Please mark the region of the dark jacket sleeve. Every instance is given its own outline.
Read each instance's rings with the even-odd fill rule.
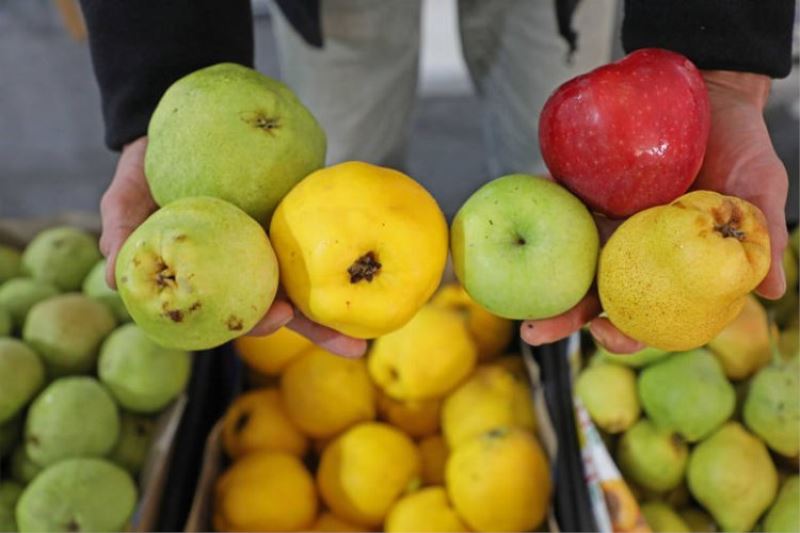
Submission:
[[[145,2],[126,0],[80,0],[88,30],[91,56],[101,94],[103,115],[105,123],[105,142],[112,150],[118,150],[125,144],[146,133],[149,118],[165,90],[180,77],[199,68],[221,62],[234,62],[249,66],[253,65],[253,28],[250,0],[156,0]]]
[[[795,4],[793,0],[626,0],[622,33],[624,49],[628,52],[645,47],[658,47],[677,51],[687,56],[701,69],[741,71],[759,73],[778,78],[787,76],[791,69],[791,51]]]

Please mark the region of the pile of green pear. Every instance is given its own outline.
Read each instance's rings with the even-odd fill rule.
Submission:
[[[122,531],[127,528],[138,498],[137,483],[155,435],[157,416],[183,391],[190,376],[191,361],[189,352],[163,348],[147,337],[130,319],[117,293],[105,285],[105,266],[95,237],[74,227],[57,227],[40,232],[23,251],[0,244],[0,532],[50,531],[55,532]]]
[[[763,302],[751,295],[738,318],[705,347],[687,352],[673,353],[647,348],[633,355],[613,354],[599,347],[589,356],[575,383],[575,393],[598,427],[623,476],[639,502],[644,517],[653,531],[762,531],[767,532],[800,531],[800,355],[798,351],[798,234],[795,230],[783,264],[787,275],[787,296],[776,302]]]

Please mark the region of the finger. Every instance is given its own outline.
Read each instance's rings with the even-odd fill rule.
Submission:
[[[336,331],[313,322],[299,312],[296,312],[293,320],[287,324],[287,327],[306,337],[317,345],[335,354],[350,358],[355,358],[362,357],[366,351],[367,345],[365,340],[352,338],[344,335]]]
[[[532,320],[527,320],[522,323],[520,330],[520,334],[523,340],[529,344],[536,346],[557,341],[566,337],[578,330],[586,323],[600,313],[601,307],[596,291],[592,289],[579,303],[565,313],[548,319]]]
[[[276,299],[272,304],[265,315],[247,334],[249,336],[266,336],[272,334],[282,327],[288,324],[294,317],[294,310],[291,304],[284,300],[280,299]]]
[[[761,282],[756,289],[757,293],[765,298],[774,300],[780,298],[786,292],[786,283],[785,274],[783,266],[783,255],[788,242],[788,233],[786,229],[783,209],[781,209],[779,214],[774,214],[768,218],[769,226],[771,253],[771,260],[770,267],[765,277]]]
[[[634,353],[645,348],[644,344],[626,335],[619,330],[606,318],[596,318],[590,322],[590,331],[596,342],[597,342],[612,353],[625,354]]]

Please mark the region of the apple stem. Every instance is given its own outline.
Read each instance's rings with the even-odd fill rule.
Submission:
[[[349,267],[347,271],[350,277],[350,283],[354,284],[364,279],[368,282],[372,281],[374,277],[378,274],[382,266],[380,262],[378,261],[377,256],[373,251],[370,251],[360,257]]]

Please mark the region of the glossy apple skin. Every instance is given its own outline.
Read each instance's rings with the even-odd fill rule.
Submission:
[[[660,49],[641,49],[619,60],[572,79],[559,87],[547,101],[540,116],[539,131],[541,153],[552,176],[578,196],[593,210],[613,218],[623,218],[650,207],[670,202],[688,190],[701,168],[710,127],[710,110],[707,89],[699,71],[687,58],[677,53]]]

